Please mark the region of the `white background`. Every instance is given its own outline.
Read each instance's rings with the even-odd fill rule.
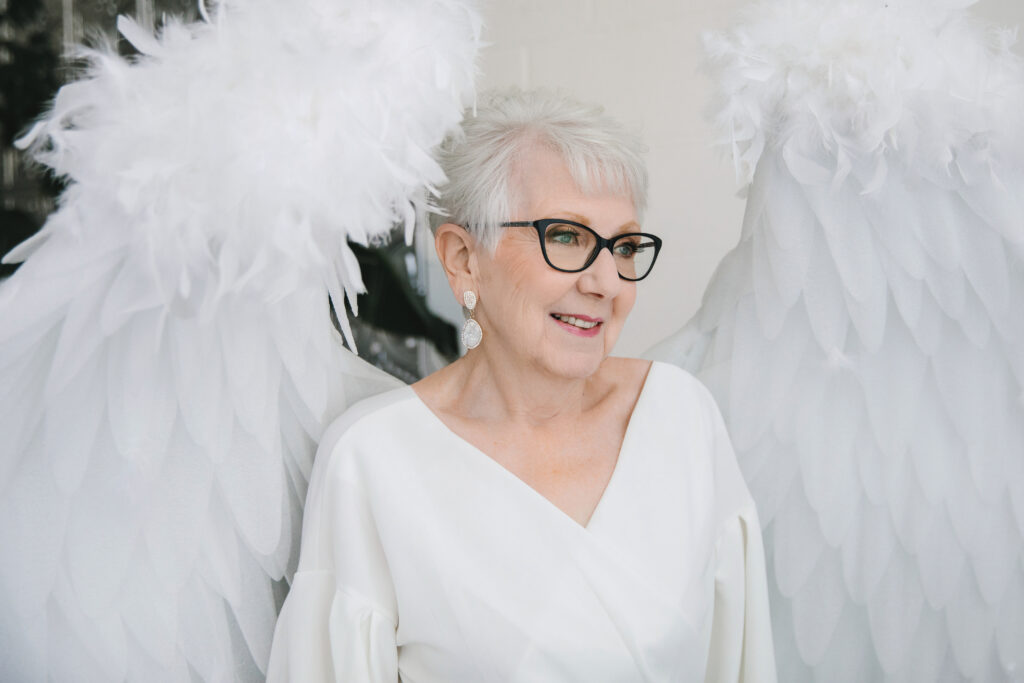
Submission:
[[[745,0],[491,0],[484,8],[486,46],[481,53],[479,89],[510,86],[559,88],[582,100],[602,104],[612,114],[641,133],[650,150],[647,157],[651,181],[650,206],[644,227],[666,241],[653,274],[640,284],[637,305],[616,348],[616,355],[637,356],[681,327],[695,313],[715,266],[738,239],[745,204],[736,196],[737,186],[730,161],[715,147],[713,130],[702,115],[711,97],[712,84],[700,71],[702,31],[727,28]],[[1024,26],[1024,0],[981,0],[971,10],[980,17],[1008,26]],[[445,284],[434,275],[430,295],[431,305],[461,323],[461,313]]]

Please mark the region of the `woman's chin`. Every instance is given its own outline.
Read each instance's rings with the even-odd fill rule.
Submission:
[[[557,358],[546,359],[545,365],[547,370],[552,374],[569,379],[583,380],[589,378],[597,372],[607,355],[603,353],[589,352],[590,353],[576,352],[572,353],[559,354]]]

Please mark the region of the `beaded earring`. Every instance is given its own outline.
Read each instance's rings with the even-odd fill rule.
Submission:
[[[472,349],[478,347],[482,339],[482,329],[479,324],[473,317],[473,313],[477,303],[477,295],[471,290],[466,290],[463,294],[463,303],[469,314],[462,328],[461,335],[462,342],[467,349]]]

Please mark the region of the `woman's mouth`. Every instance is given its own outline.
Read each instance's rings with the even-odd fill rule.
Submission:
[[[603,322],[601,319],[596,319],[585,316],[554,313],[550,316],[555,319],[563,328],[572,333],[580,336],[591,337],[598,333]]]

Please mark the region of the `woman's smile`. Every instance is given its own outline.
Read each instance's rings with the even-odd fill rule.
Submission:
[[[552,313],[551,316],[559,326],[572,334],[584,337],[594,337],[601,331],[601,327],[603,323],[603,319],[595,318],[580,314],[570,315],[572,314]]]

